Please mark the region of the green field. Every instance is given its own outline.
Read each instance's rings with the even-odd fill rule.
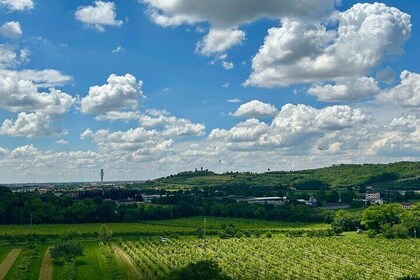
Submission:
[[[82,237],[83,256],[77,258],[75,262],[53,263],[54,279],[104,280],[125,279],[165,279],[176,271],[180,271],[189,265],[204,260],[210,260],[219,265],[222,274],[233,279],[392,279],[408,275],[420,275],[420,240],[409,239],[389,240],[381,238],[370,239],[365,235],[358,235],[354,233],[347,233],[339,237],[286,237],[284,232],[296,230],[315,230],[328,229],[328,225],[320,224],[283,223],[279,222],[226,218],[206,218],[206,229],[215,231],[221,228],[222,224],[235,224],[236,228],[273,233],[271,238],[266,233],[257,238],[254,234],[250,237],[222,239],[217,236],[207,236],[204,240],[194,236],[196,229],[205,225],[202,217],[191,218],[156,221],[132,224],[108,224],[109,228],[118,233],[148,232],[153,234],[145,236],[114,236],[111,245],[105,246],[92,239],[85,241]],[[58,238],[47,238],[45,244],[30,246],[27,242],[11,245],[4,241],[0,245],[0,264],[11,249],[18,248],[23,249],[5,279],[38,279],[43,256],[47,247],[56,244]],[[83,233],[95,235],[100,227],[98,223],[84,225],[62,225],[34,226],[32,231],[42,235],[61,235],[75,229]],[[29,233],[27,226],[1,226],[0,232],[5,235],[16,233],[23,235]],[[178,232],[182,233],[169,235],[167,242],[161,241],[161,228],[173,233]]]
[[[141,223],[113,223],[105,224],[117,235],[128,235],[132,234],[139,235],[180,234],[194,234],[197,229],[204,226],[204,218],[197,217],[191,218],[175,219],[169,220],[149,221]],[[42,236],[42,235],[51,236],[68,234],[70,232],[95,236],[101,225],[102,224],[66,224],[64,225],[33,225],[32,228],[27,225],[0,225],[0,238],[10,236],[25,236],[31,233]],[[314,224],[292,223],[270,221],[254,220],[235,218],[218,218],[210,217],[206,219],[206,228],[215,230],[220,229],[222,224],[234,224],[243,229],[268,231],[284,231],[296,229],[325,229],[330,227],[326,224]]]

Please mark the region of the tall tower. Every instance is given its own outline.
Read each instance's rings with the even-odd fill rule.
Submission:
[[[104,171],[102,168],[100,173],[101,177],[101,183],[103,184],[104,175]]]

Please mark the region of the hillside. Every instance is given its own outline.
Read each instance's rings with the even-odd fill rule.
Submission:
[[[153,187],[180,188],[185,188],[199,186],[203,187],[226,186],[278,187],[294,187],[297,189],[317,189],[334,188],[352,186],[372,185],[379,188],[383,187],[390,188],[420,189],[420,162],[397,162],[399,163],[381,164],[364,164],[360,165],[350,164],[335,165],[330,167],[315,169],[296,171],[276,171],[258,174],[249,172],[241,173],[233,173],[217,174],[211,171],[189,171],[154,180],[148,183]]]

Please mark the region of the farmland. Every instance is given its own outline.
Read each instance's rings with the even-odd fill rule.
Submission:
[[[25,275],[26,279],[38,279],[43,258],[48,247],[54,246],[59,238],[70,232],[80,232],[73,236],[81,242],[83,249],[83,256],[77,257],[75,262],[54,263],[53,268],[54,279],[168,279],[191,264],[209,261],[217,265],[224,279],[395,279],[409,275],[420,275],[419,240],[409,239],[388,240],[383,238],[371,238],[353,233],[345,233],[341,236],[327,237],[310,237],[309,232],[319,232],[330,228],[325,224],[308,224],[226,218],[206,218],[206,227],[208,235],[204,238],[197,238],[196,229],[204,226],[204,221],[202,217],[155,221],[131,224],[107,224],[115,233],[109,245],[99,244],[96,238],[101,224],[33,226],[32,232],[48,237],[42,242],[35,240],[36,245],[28,241],[10,244],[4,239],[0,244],[0,262],[3,262],[9,252],[13,249],[22,249],[5,279],[15,279],[16,275]],[[227,224],[234,224],[236,229],[249,231],[248,237],[222,238],[215,234]],[[22,236],[30,233],[30,226],[1,226],[0,231],[3,235],[18,234]],[[289,237],[288,232],[303,231],[307,233],[299,237]],[[163,241],[162,236],[168,238]]]
[[[203,226],[203,218],[196,217],[188,218],[165,220],[148,221],[140,223],[112,223],[106,224],[114,233],[115,236],[134,235],[139,235],[150,236],[162,234],[193,234],[198,228]],[[46,236],[57,237],[69,233],[79,234],[87,237],[92,236],[96,237],[99,226],[98,224],[88,223],[90,224],[63,224],[41,225],[34,225],[31,227],[28,225],[0,225],[0,239],[12,236],[18,237],[20,236],[24,237],[32,233],[38,236]],[[282,222],[232,218],[221,218],[207,217],[206,224],[209,230],[218,230],[222,224],[226,224],[233,223],[242,229],[268,231],[286,231],[296,229],[325,229],[329,227],[327,224],[317,223],[311,224]]]
[[[412,240],[408,240],[392,242],[387,240],[374,240],[350,234],[344,237],[322,238],[289,238],[281,236],[270,238],[217,239],[213,238],[205,241],[196,239],[179,239],[162,242],[157,239],[145,239],[137,241],[122,242],[122,246],[138,265],[142,274],[145,279],[155,279],[164,278],[173,271],[183,268],[192,262],[211,259],[218,263],[224,274],[235,279],[394,279],[407,274],[420,274],[420,263],[416,258],[416,245]]]

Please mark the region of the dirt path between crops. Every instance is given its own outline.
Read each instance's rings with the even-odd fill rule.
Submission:
[[[112,248],[115,254],[117,261],[122,269],[127,272],[128,279],[140,279],[143,277],[142,276],[136,265],[131,257],[122,249],[118,246],[114,244],[111,244]]]
[[[3,280],[6,276],[9,271],[12,267],[16,260],[22,250],[20,249],[12,249],[0,265],[0,280]]]
[[[39,277],[38,279],[41,280],[52,280],[53,278],[53,261],[51,257],[49,252],[50,252],[51,247],[48,247],[45,252],[44,255],[41,266]]]

